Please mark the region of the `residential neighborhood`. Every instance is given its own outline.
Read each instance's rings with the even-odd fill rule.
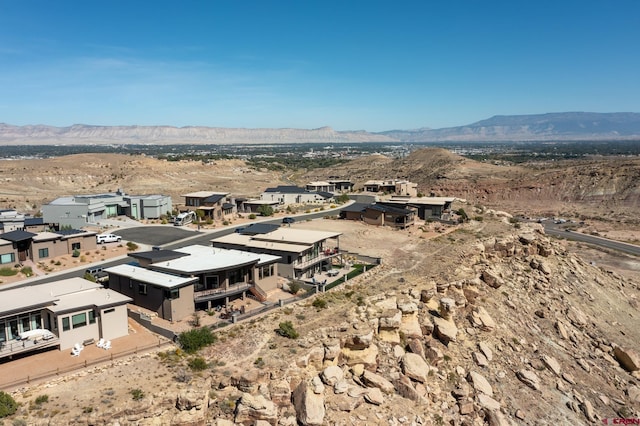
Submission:
[[[267,217],[231,227],[233,231],[204,240],[199,244],[184,244],[174,249],[145,245],[140,249],[127,250],[114,266],[85,268],[78,266],[78,276],[29,286],[0,286],[0,356],[11,356],[52,347],[65,350],[121,337],[127,334],[126,318],[156,318],[167,322],[165,334],[171,333],[171,324],[179,324],[202,312],[213,312],[215,318],[234,320],[248,307],[282,303],[282,298],[294,298],[296,294],[282,293],[292,282],[302,283],[308,291],[318,291],[350,271],[349,266],[357,254],[344,252],[339,246],[342,233],[307,229],[293,217],[271,220]],[[58,198],[42,206],[42,216],[34,218],[10,209],[0,211],[0,267],[29,266],[38,271],[47,263],[67,256],[80,266],[89,253],[100,253],[102,258],[111,245],[123,247],[123,238],[117,230],[120,224],[111,225],[116,218],[127,218],[133,226],[143,226],[150,219],[168,218],[161,223],[183,225],[183,232],[216,233],[219,226],[241,223],[263,212],[263,206],[288,215],[302,207],[307,212],[335,209],[338,196],[354,189],[354,184],[344,178],[310,182],[305,187],[281,186],[266,188],[258,198],[235,196],[229,192],[201,190],[184,194],[181,202],[173,205],[170,197],[159,195],[128,195],[122,189],[112,193],[80,195]],[[349,202],[330,213],[337,219],[359,221],[364,224],[401,230],[414,226],[417,220],[446,220],[451,209],[452,197],[416,197],[414,184],[403,180],[366,182],[361,191],[369,194],[369,202]],[[100,272],[87,275],[82,276],[85,270]]]

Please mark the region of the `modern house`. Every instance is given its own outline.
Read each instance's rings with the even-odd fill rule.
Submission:
[[[416,213],[415,209],[394,207],[376,204],[365,207],[361,217],[364,222],[369,224],[381,226],[388,226],[396,228],[403,229],[413,225],[415,222],[415,217]]]
[[[311,277],[316,273],[330,269],[334,258],[342,256],[339,249],[339,237],[342,233],[320,231],[286,227],[281,227],[275,230],[265,229],[265,233],[257,233],[252,231],[245,233],[234,233],[211,240],[212,246],[223,248],[240,250],[263,254],[268,254],[279,257],[279,274],[285,277],[294,278]]]
[[[329,192],[315,192],[295,186],[280,185],[272,188],[267,188],[261,195],[259,199],[263,201],[276,202],[280,205],[297,204],[304,204],[325,203],[333,201],[334,194]]]
[[[349,180],[336,178],[329,178],[327,182],[335,186],[335,192],[341,193],[353,191],[354,183]]]
[[[223,192],[200,191],[182,195],[185,199],[184,208],[178,207],[182,211],[202,211],[204,218],[208,218],[212,220],[223,220],[237,212],[237,207],[234,199],[229,198],[229,193]]]
[[[76,344],[101,339],[109,340],[128,335],[128,325],[126,305],[131,299],[111,290],[105,289],[99,284],[78,277],[49,283],[9,289],[0,291],[0,358],[50,347],[57,347],[61,350],[69,349]]]
[[[17,262],[22,262],[28,259],[37,262],[49,258],[63,255],[72,254],[76,250],[93,250],[97,247],[96,243],[95,232],[90,232],[78,230],[66,230],[54,232],[47,232],[35,233],[19,230],[0,234],[0,265],[7,264],[13,265]]]
[[[49,203],[42,206],[43,220],[49,224],[54,224],[60,227],[68,227],[79,228],[92,224],[98,224],[100,220],[121,215],[128,215],[137,219],[156,219],[172,211],[171,197],[165,195],[145,196],[128,196],[123,191],[119,190],[114,193],[69,196],[58,198]]]
[[[241,204],[241,211],[248,213],[256,213],[260,211],[261,206],[265,205],[275,209],[280,205],[280,201],[276,200],[271,201],[258,199],[259,200],[249,199],[245,199]]]
[[[336,191],[336,185],[326,181],[316,181],[306,184],[305,190],[313,192],[320,192],[335,193]]]
[[[168,196],[155,194],[156,195],[128,195],[124,196],[124,201],[128,204],[124,209],[125,215],[137,220],[146,219],[157,219],[165,215],[171,214],[173,207],[171,197]]]
[[[363,220],[364,214],[367,207],[373,205],[373,203],[362,203],[356,202],[345,207],[340,210],[340,219],[360,221]]]
[[[134,304],[153,311],[163,318],[174,321],[183,319],[199,309],[210,309],[215,306],[227,305],[232,300],[245,297],[250,293],[259,300],[265,300],[269,292],[277,288],[278,256],[194,245],[175,250],[156,250],[128,254],[138,261],[140,266],[120,265],[104,269],[109,275],[109,288],[132,298]]]
[[[401,197],[397,196],[385,201],[379,201],[378,204],[379,204],[401,208],[413,208],[417,209],[417,214],[419,218],[423,220],[434,219],[445,219],[444,215],[451,211],[451,206],[456,197]]]
[[[369,180],[363,184],[363,190],[366,192],[378,193],[380,192],[389,194],[393,194],[401,196],[417,197],[417,184],[405,180],[391,179],[389,180]]]

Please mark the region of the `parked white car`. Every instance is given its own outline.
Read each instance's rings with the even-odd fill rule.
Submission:
[[[111,234],[102,234],[96,236],[96,242],[99,244],[104,243],[115,242],[119,242],[121,241],[121,237],[117,235]]]

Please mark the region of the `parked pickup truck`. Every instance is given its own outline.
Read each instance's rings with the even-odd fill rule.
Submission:
[[[109,277],[108,273],[104,271],[101,267],[93,267],[85,270],[85,274],[88,275],[92,276],[95,280],[95,281],[99,283],[103,283],[108,281]]]
[[[96,236],[96,242],[99,244],[104,243],[115,242],[119,242],[121,241],[121,237],[117,235],[111,234],[101,234]]]

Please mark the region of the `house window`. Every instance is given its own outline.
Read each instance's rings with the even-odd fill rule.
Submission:
[[[7,253],[9,254],[4,254],[0,255],[0,264],[12,263],[15,262],[15,257],[14,253]]]
[[[72,326],[74,329],[82,327],[87,325],[87,322],[86,313],[80,313],[82,314],[77,314],[72,316]]]
[[[164,295],[165,299],[167,299],[174,300],[179,298],[179,289],[173,289],[169,290],[165,290]]]
[[[62,318],[62,325],[63,331],[67,331],[70,330],[70,326],[69,317],[66,317]]]
[[[259,279],[263,279],[263,278],[272,276],[274,269],[273,271],[274,266],[273,265],[269,265],[267,266],[266,266],[259,268]]]
[[[96,321],[95,315],[94,311],[89,311],[88,314],[89,322],[90,324],[94,324]]]
[[[147,284],[143,283],[139,283],[138,286],[139,294],[146,295],[147,293]]]
[[[79,242],[75,242],[77,243],[72,243],[71,247],[73,251],[74,250],[80,250],[81,248],[81,243]]]
[[[45,258],[49,257],[49,253],[48,248],[42,248],[38,250],[39,259],[40,258]]]

